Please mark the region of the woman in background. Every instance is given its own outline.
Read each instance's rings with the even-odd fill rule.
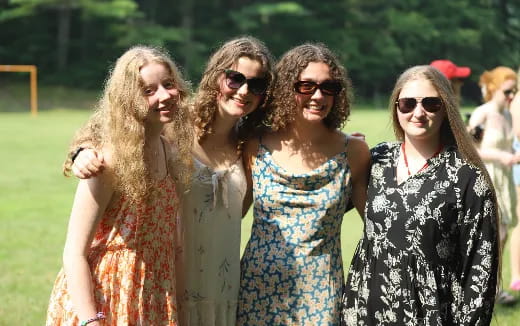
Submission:
[[[512,166],[520,161],[520,155],[515,155],[512,149],[514,136],[511,113],[508,109],[516,91],[517,76],[513,70],[507,67],[500,66],[482,74],[479,82],[485,103],[475,109],[471,116],[468,127],[472,129],[478,126],[482,126],[484,131],[478,149],[480,155],[485,164],[496,191],[501,224],[499,226],[501,248],[505,248],[509,228],[513,227],[517,222],[516,203],[516,194],[512,172]],[[497,302],[503,304],[512,304],[517,300],[506,291],[501,290],[497,298]],[[518,258],[511,258],[513,272],[518,264]],[[516,272],[512,277],[513,282],[519,276]]]
[[[514,291],[520,291],[520,223],[517,222],[511,233],[510,245],[511,269],[511,278],[510,289]],[[520,69],[517,73],[517,89],[512,89],[512,93],[516,93],[510,105],[510,110],[512,118],[512,123],[514,136],[513,147],[516,156],[520,156],[520,94],[518,91],[518,85],[520,81]],[[516,192],[516,212],[517,216],[520,216],[520,164],[514,164],[512,168],[513,176]]]

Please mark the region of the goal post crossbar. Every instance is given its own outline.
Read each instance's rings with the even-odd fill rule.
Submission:
[[[37,67],[34,65],[0,65],[0,72],[29,72],[30,76],[31,110],[31,115],[36,116],[38,111],[37,102]]]

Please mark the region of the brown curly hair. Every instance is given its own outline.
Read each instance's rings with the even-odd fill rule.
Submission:
[[[328,128],[333,129],[341,128],[345,123],[350,113],[350,108],[352,100],[352,86],[346,70],[341,64],[333,52],[321,43],[306,43],[292,49],[285,53],[277,64],[275,69],[276,79],[273,86],[272,97],[268,101],[265,124],[273,131],[285,128],[295,120],[297,106],[294,94],[294,83],[298,81],[301,73],[311,62],[322,62],[329,66],[331,78],[340,82],[343,87],[339,94],[335,96],[333,106],[330,112],[324,119],[324,123]]]
[[[250,135],[248,131],[253,126],[259,125],[263,118],[262,113],[266,98],[270,96],[272,90],[271,86],[274,79],[273,66],[273,58],[266,46],[259,40],[251,36],[243,36],[227,41],[210,57],[195,96],[192,110],[197,139],[200,143],[206,135],[212,133],[212,125],[218,106],[218,97],[220,90],[219,79],[224,70],[230,68],[237,63],[240,58],[245,57],[259,62],[270,86],[265,94],[263,103],[252,113],[242,118],[240,122],[237,126],[238,130],[239,143],[242,142]]]
[[[177,67],[164,50],[145,46],[135,46],[126,51],[116,62],[106,81],[103,94],[94,113],[84,127],[79,130],[73,141],[73,146],[87,142],[98,148],[108,145],[112,154],[116,178],[115,185],[117,191],[126,195],[133,201],[148,200],[153,192],[153,181],[144,159],[144,142],[145,134],[144,121],[149,109],[148,104],[143,94],[144,83],[140,74],[140,68],[152,62],[164,65],[169,71],[179,93],[178,107],[173,122],[165,125],[163,132],[169,142],[176,145],[177,155],[168,162],[168,169],[173,172],[176,181],[184,183],[188,182],[191,163],[192,131],[189,121],[186,100],[189,93],[189,85],[182,77]],[[64,165],[64,174],[70,174],[72,162],[69,157]]]

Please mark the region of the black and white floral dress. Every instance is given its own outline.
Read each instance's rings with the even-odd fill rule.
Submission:
[[[343,299],[342,325],[489,325],[492,315],[497,280],[498,258],[497,225],[491,188],[479,170],[465,161],[454,147],[447,148],[437,156],[429,160],[429,166],[398,185],[396,179],[396,167],[400,153],[400,143],[381,143],[372,150],[372,164],[365,215],[364,234],[358,245],[349,271]]]

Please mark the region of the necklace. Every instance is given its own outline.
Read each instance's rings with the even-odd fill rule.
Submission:
[[[428,161],[436,156],[441,152],[442,148],[442,144],[440,144],[438,149],[425,163],[416,173],[418,173],[420,172],[429,166]],[[409,167],[405,149],[405,146],[404,141],[401,146],[402,151],[405,165],[409,177],[411,174]]]

